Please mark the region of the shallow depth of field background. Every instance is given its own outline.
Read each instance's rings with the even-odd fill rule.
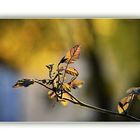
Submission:
[[[47,90],[39,85],[35,85],[25,88],[13,89],[12,87],[18,79],[27,78],[43,78],[47,77],[47,70],[45,65],[52,63],[57,64],[61,58],[65,55],[67,51],[77,43],[81,45],[81,52],[80,59],[74,63],[74,67],[78,70],[80,74],[77,78],[85,81],[85,83],[81,89],[73,90],[73,93],[77,98],[86,103],[110,110],[117,111],[117,105],[119,100],[126,95],[125,91],[130,87],[136,86],[140,86],[140,20],[116,19],[42,19],[34,20],[26,19],[2,20],[1,18],[0,23],[0,121],[79,121],[128,121],[128,119],[110,115],[98,113],[93,110],[77,106],[70,103],[67,107],[64,107],[58,103],[54,104],[47,96]],[[140,104],[140,100],[135,98],[129,114],[140,118],[140,113],[139,108]]]

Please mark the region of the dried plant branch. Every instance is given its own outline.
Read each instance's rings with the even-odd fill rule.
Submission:
[[[126,114],[120,114],[117,112],[115,112],[105,109],[94,106],[89,105],[80,101],[78,104],[79,105],[85,107],[90,108],[101,113],[106,113],[107,114],[121,116],[135,121],[140,121],[140,119],[130,115]]]
[[[34,80],[34,82],[40,85],[41,85],[46,88],[50,90],[54,90],[53,89],[40,82],[38,81],[40,80]]]
[[[124,117],[135,121],[140,121],[140,119],[135,117],[128,114],[119,114],[118,112],[114,112],[110,110],[105,109],[98,107],[87,104],[82,102],[68,92],[67,93],[75,100],[73,100],[66,98],[61,98],[59,95],[58,97],[62,99],[66,100],[74,104],[84,107],[92,109],[101,113],[104,113],[112,115]],[[42,84],[38,82],[37,83],[45,87],[46,88],[51,89]],[[52,88],[51,90],[53,90]]]
[[[140,119],[135,117],[128,114],[128,110],[130,107],[130,106],[132,103],[134,96],[140,94],[140,88],[131,88],[127,91],[128,93],[128,95],[120,100],[119,104],[118,105],[118,112],[113,112],[113,111],[98,107],[87,104],[81,101],[71,94],[71,88],[76,89],[76,88],[80,88],[84,82],[81,80],[76,80],[77,77],[79,73],[78,72],[75,68],[71,67],[69,67],[69,64],[74,63],[78,58],[79,60],[80,51],[80,47],[79,45],[75,45],[74,47],[69,50],[66,54],[60,61],[57,65],[57,69],[56,72],[53,73],[53,64],[46,65],[49,71],[49,77],[50,78],[41,80],[35,79],[26,79],[18,80],[14,86],[12,87],[27,87],[35,83],[36,83],[50,90],[49,92],[48,90],[48,94],[52,100],[53,97],[54,99],[55,97],[56,101],[60,102],[64,105],[67,105],[69,101],[70,102],[74,104],[78,105],[82,107],[90,108],[91,109],[99,112],[102,113],[110,114],[111,115],[124,117],[135,121],[140,121]],[[68,82],[65,81],[66,74],[68,74],[72,76],[71,80]],[[65,68],[60,68],[61,63],[62,64],[66,64]]]

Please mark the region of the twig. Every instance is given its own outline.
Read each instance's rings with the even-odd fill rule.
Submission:
[[[75,104],[85,107],[90,108],[101,113],[104,113],[114,115],[125,117],[136,121],[140,121],[140,119],[135,117],[128,114],[120,114],[116,112],[115,112],[105,109],[94,106],[89,105],[78,100],[78,99],[68,92],[67,92],[72,98],[76,100],[76,102],[75,102],[72,100],[66,98],[62,98],[69,101]]]
[[[34,82],[43,86],[48,89],[53,90],[53,89],[45,85],[37,80],[34,80]]]
[[[89,105],[80,101],[76,98],[76,100],[79,102],[73,102],[75,101],[66,98],[62,98],[69,101],[75,104],[85,107],[92,109],[101,113],[104,113],[114,115],[125,117],[131,119],[131,120],[140,121],[140,119],[130,115],[126,114],[120,114],[116,112],[115,112],[105,109],[94,106]]]
[[[127,113],[125,113],[125,110],[123,110],[124,114],[120,114],[120,113],[98,107],[90,105],[80,101],[80,100],[75,97],[70,93],[63,87],[65,79],[65,77],[67,73],[68,65],[77,59],[78,59],[80,53],[78,50],[78,54],[74,57],[77,57],[73,59],[72,58],[75,52],[76,51],[74,47],[71,49],[74,49],[74,52],[70,50],[70,59],[69,57],[65,68],[63,73],[60,73],[59,68],[60,64],[66,62],[67,58],[64,56],[58,64],[57,67],[57,74],[55,73],[54,72],[52,76],[53,69],[53,65],[47,66],[47,67],[49,70],[49,78],[47,83],[45,78],[45,81],[43,80],[34,79],[36,80],[30,79],[26,79],[18,80],[16,84],[12,87],[20,87],[22,86],[27,87],[35,82],[36,83],[46,88],[47,89],[51,90],[56,95],[53,97],[56,97],[57,101],[66,101],[66,100],[74,104],[76,104],[82,107],[90,108],[91,109],[97,111],[101,113],[104,113],[113,115],[120,116],[136,121],[140,121],[140,119],[130,115]],[[62,96],[64,92],[68,94],[70,98],[66,98]],[[66,84],[69,84],[70,86],[70,83],[71,82],[77,78],[78,77],[73,77],[70,82]],[[132,98],[135,96],[133,95],[131,99],[130,104],[132,103]],[[63,76],[62,78],[60,74],[64,75]],[[71,52],[73,52],[72,56],[71,53]],[[58,82],[57,80],[58,77]],[[136,92],[137,94],[137,91]]]
[[[74,104],[75,104],[88,108],[92,109],[101,113],[105,113],[108,114],[120,116],[131,119],[131,120],[140,121],[140,119],[135,117],[128,114],[120,114],[116,112],[114,112],[110,110],[105,109],[98,107],[90,105],[89,105],[78,100],[78,99],[68,92],[66,93],[68,94],[75,100],[73,100],[66,98],[62,98],[58,96],[56,97],[59,98],[60,98],[68,101]],[[45,87],[46,88],[50,89],[51,90],[55,90],[45,85],[44,84],[37,81],[34,81],[37,83]]]

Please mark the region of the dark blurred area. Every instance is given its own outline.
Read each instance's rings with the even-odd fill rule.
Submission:
[[[67,51],[77,43],[81,45],[81,55],[79,60],[75,62],[74,67],[77,68],[80,74],[78,78],[85,81],[85,83],[81,89],[75,90],[72,92],[77,98],[86,103],[114,111],[117,111],[117,104],[120,99],[126,96],[126,90],[131,87],[136,86],[140,86],[140,79],[139,75],[140,71],[140,19],[7,19],[0,19],[0,69],[0,121],[75,121],[79,122],[88,121],[131,121],[125,118],[114,116],[107,114],[102,114],[90,109],[84,108],[70,104],[66,108],[57,103],[54,105],[53,101],[50,101],[47,94],[47,90],[37,84],[26,88],[13,89],[12,87],[18,79],[25,78],[47,78],[47,71],[44,65],[52,63],[57,64]],[[133,104],[130,110],[130,114],[139,118],[140,118],[139,106],[140,102],[137,98],[133,102]]]

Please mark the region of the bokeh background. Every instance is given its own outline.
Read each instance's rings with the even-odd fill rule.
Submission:
[[[78,79],[84,80],[85,83],[81,89],[73,91],[73,94],[80,100],[89,104],[114,111],[117,111],[117,105],[119,100],[126,95],[126,91],[129,87],[140,86],[140,20],[136,19],[7,19],[1,19],[0,22],[0,121],[61,121],[65,122],[70,121],[83,122],[92,121],[128,121],[128,119],[107,114],[98,113],[93,110],[81,107],[71,104],[65,107],[58,103],[54,107],[54,103],[48,99],[47,90],[39,85],[35,85],[25,88],[13,89],[12,87],[18,79],[27,78],[47,78],[47,73],[46,64],[54,63],[55,65],[64,56],[67,51],[77,43],[81,45],[81,52],[80,59],[75,62],[74,66],[80,73]],[[140,101],[136,98],[133,102],[132,106],[130,110],[130,114],[140,118],[140,113],[139,109]]]

